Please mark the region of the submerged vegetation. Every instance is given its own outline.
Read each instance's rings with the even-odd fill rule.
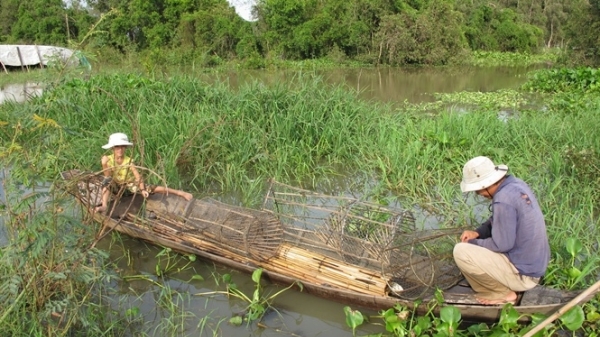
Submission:
[[[7,197],[0,205],[12,241],[0,250],[0,308],[3,335],[55,335],[120,336],[125,330],[146,332],[135,307],[105,312],[107,289],[114,277],[105,271],[106,258],[100,250],[88,248],[93,240],[92,227],[70,212],[71,207],[54,186],[40,190],[39,182],[59,182],[59,171],[75,168],[98,172],[101,147],[110,133],[122,131],[133,137],[135,162],[161,174],[170,185],[189,190],[199,197],[211,194],[238,195],[234,202],[255,208],[261,203],[266,180],[273,177],[287,183],[317,190],[329,190],[341,175],[347,184],[337,188],[359,193],[383,203],[398,200],[407,207],[416,207],[436,216],[440,226],[474,225],[488,214],[472,210],[473,200],[462,195],[458,187],[463,163],[475,155],[486,155],[509,165],[511,172],[528,182],[537,193],[546,218],[553,255],[545,284],[561,288],[583,288],[594,282],[598,264],[598,186],[600,142],[595,132],[600,128],[600,100],[597,70],[590,68],[539,71],[522,90],[488,94],[464,93],[441,95],[436,103],[393,107],[361,101],[355,92],[325,84],[320,78],[306,75],[270,87],[256,82],[234,90],[224,84],[208,84],[186,76],[98,75],[86,80],[75,78],[55,84],[42,95],[22,104],[6,103],[0,106],[0,161],[10,172],[3,180]],[[176,267],[168,252],[162,252],[163,263],[150,279],[162,284],[158,302],[180,322],[186,321],[185,297],[171,289],[165,278],[189,266],[186,258]],[[585,306],[584,331],[591,331],[599,319],[593,305]],[[250,306],[260,304],[253,317],[271,304],[268,297],[247,298]],[[184,323],[169,326],[165,318],[164,335],[178,335]],[[437,321],[440,327],[459,322],[453,312],[447,321]],[[505,334],[516,333],[516,326],[503,325]],[[392,329],[406,329],[407,323]],[[483,337],[490,329],[477,332]],[[565,246],[565,236],[571,238]]]

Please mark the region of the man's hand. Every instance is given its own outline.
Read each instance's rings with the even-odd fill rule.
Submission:
[[[148,198],[149,196],[149,192],[145,189],[141,191],[141,193],[144,198]]]
[[[475,239],[479,237],[479,234],[475,231],[467,230],[463,232],[460,237],[462,243],[463,242],[467,242],[472,239]]]

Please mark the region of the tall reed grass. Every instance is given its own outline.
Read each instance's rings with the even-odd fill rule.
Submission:
[[[511,172],[533,184],[541,200],[551,200],[562,206],[567,199],[570,208],[597,198],[588,189],[589,181],[582,181],[578,175],[585,164],[572,162],[580,151],[599,152],[600,144],[594,134],[600,123],[598,98],[590,98],[585,111],[570,113],[555,109],[551,101],[545,111],[522,108],[507,120],[498,117],[498,107],[486,100],[485,108],[474,108],[466,114],[444,111],[428,114],[406,111],[358,99],[356,94],[344,88],[327,85],[321,79],[306,75],[272,86],[253,83],[234,90],[223,84],[209,85],[192,78],[178,77],[160,80],[136,75],[108,75],[94,77],[88,81],[73,80],[50,90],[42,97],[23,105],[6,105],[0,118],[13,125],[35,113],[58,123],[69,146],[57,162],[62,170],[73,166],[98,171],[101,148],[110,133],[124,131],[134,138],[136,163],[153,168],[177,188],[191,189],[198,195],[215,192],[238,190],[247,203],[259,204],[262,181],[272,177],[293,183],[310,182],[336,173],[351,177],[366,173],[384,190],[415,203],[435,203],[442,213],[454,209],[456,201],[464,199],[457,188],[463,163],[475,155],[487,155],[510,166]],[[498,100],[504,103],[508,97],[519,97],[519,93],[509,95],[502,93]],[[459,99],[473,104],[468,93],[461,93]]]

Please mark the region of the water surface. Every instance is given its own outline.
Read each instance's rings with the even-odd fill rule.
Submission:
[[[271,85],[294,80],[300,76],[306,76],[317,75],[323,77],[326,83],[336,85],[345,85],[350,89],[358,92],[363,99],[381,103],[389,103],[393,104],[406,102],[415,103],[435,101],[434,93],[448,93],[464,91],[475,92],[490,92],[502,89],[516,89],[526,81],[526,73],[534,68],[514,67],[497,67],[493,68],[473,67],[449,67],[445,68],[373,68],[333,69],[310,71],[240,71],[228,73],[224,76],[219,76],[219,80],[228,82],[234,88],[250,82],[257,81]],[[199,74],[200,78],[210,81],[216,80],[215,75]]]

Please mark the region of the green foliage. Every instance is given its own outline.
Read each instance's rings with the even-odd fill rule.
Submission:
[[[518,336],[522,335],[543,321],[546,317],[537,314],[520,316],[511,303],[503,305],[498,322],[489,325],[485,323],[473,324],[463,328],[465,324],[461,324],[461,314],[459,309],[453,306],[438,307],[437,315],[435,310],[437,303],[432,303],[428,311],[423,315],[417,317],[416,312],[419,305],[417,302],[412,310],[400,305],[381,311],[378,317],[382,319],[387,331],[398,337],[412,336],[416,337],[423,336],[448,337],[457,336]],[[547,327],[535,336],[548,336],[558,329],[577,331],[581,329],[586,319],[583,309],[579,306],[575,306],[559,318],[559,325],[552,327]],[[347,326],[353,329],[353,335],[355,335],[355,329],[364,322],[362,312],[344,306]],[[530,324],[522,324],[521,321],[530,317]],[[588,315],[588,320],[592,317]]]
[[[357,327],[363,324],[364,320],[364,318],[361,312],[356,310],[352,310],[349,306],[345,306],[343,310],[344,310],[346,318],[346,324],[351,328],[353,332],[353,336],[357,335],[355,331]]]
[[[474,106],[487,110],[496,109],[519,109],[525,107],[531,103],[523,93],[513,90],[500,90],[493,92],[462,92],[439,94],[434,94],[440,103],[447,104],[458,104]]]
[[[412,309],[401,305],[397,304],[392,308],[380,311],[378,318],[383,320],[386,331],[390,332],[395,336],[401,337],[406,336],[430,336],[432,335],[441,337],[460,336],[462,335],[459,325],[461,321],[461,313],[455,306],[438,306],[443,300],[441,291],[437,290],[435,294],[436,299],[429,303],[425,315],[416,316],[421,303],[420,301],[415,302]],[[344,308],[347,325],[352,328],[354,333],[356,328],[364,322],[361,311],[353,310],[349,307]],[[435,311],[436,307],[438,310],[439,317],[436,316]]]
[[[591,1],[579,0],[571,2],[569,19],[567,20],[568,26],[565,34],[570,41],[569,56],[564,60],[566,64],[574,65],[587,65],[596,66],[600,64],[600,34],[600,4],[596,1]]]
[[[575,306],[567,311],[567,312],[560,317],[561,322],[565,328],[571,331],[576,331],[581,328],[585,319],[585,315],[582,308],[579,306]]]
[[[189,268],[191,264],[196,260],[196,256],[192,254],[182,255],[174,253],[171,248],[165,248],[156,255],[156,257],[158,260],[155,267],[155,271],[157,276],[162,277],[167,276],[172,273],[178,273],[184,270]]]
[[[475,51],[471,53],[471,56],[467,63],[479,66],[489,66],[493,67],[504,66],[516,66],[525,67],[542,64],[544,65],[551,64],[557,61],[561,54],[561,52],[557,50],[546,50],[539,54],[505,52]]]
[[[404,65],[409,64],[443,65],[463,61],[468,51],[537,53],[541,47],[567,49],[566,41],[573,41],[575,48],[570,48],[570,58],[590,62],[598,62],[598,23],[599,11],[596,4],[581,0],[566,2],[562,0],[545,0],[543,6],[536,0],[506,1],[492,4],[482,0],[400,0],[385,2],[369,0],[296,1],[270,0],[257,1],[255,9],[257,22],[247,22],[240,18],[225,0],[190,0],[182,1],[102,0],[88,2],[86,7],[79,3],[54,0],[50,2],[0,0],[0,37],[7,42],[67,45],[72,40],[90,39],[88,47],[99,53],[111,47],[134,59],[138,51],[145,55],[161,56],[161,52],[181,50],[186,57],[176,57],[178,65],[214,66],[214,55],[225,61],[246,61],[240,64],[253,69],[263,68],[269,61],[310,59],[327,57],[349,59],[368,64]],[[97,19],[111,12],[118,14],[99,25],[93,36],[86,35]],[[165,56],[153,62],[159,66],[176,61]],[[263,59],[262,63],[257,61],[257,56]]]
[[[514,12],[509,9],[506,9],[499,13],[498,23],[496,25],[494,34],[499,45],[500,51],[511,52],[535,52],[540,45],[542,37],[542,33],[541,29],[532,25],[525,25],[519,21]]]
[[[415,64],[444,65],[452,62],[463,55],[466,47],[460,26],[461,16],[448,2],[432,1],[426,9],[419,13],[410,12],[384,16],[381,22],[381,27],[376,36],[374,44],[379,47],[381,58],[378,62],[392,65]]]
[[[579,67],[577,68],[561,68],[541,70],[533,73],[530,77],[527,83],[523,84],[523,89],[538,92],[550,93],[565,92],[565,91],[586,93],[593,92],[600,93],[600,69],[588,67]]]
[[[565,160],[569,166],[568,172],[575,178],[598,183],[600,180],[600,157],[594,148],[577,149],[575,146],[567,146],[564,151],[564,156]]]
[[[0,41],[10,41],[10,37],[12,28],[18,18],[17,14],[19,6],[20,1],[16,0],[2,0],[0,3]]]
[[[530,24],[525,23],[513,9],[491,6],[488,4],[483,4],[471,11],[467,18],[467,27],[465,31],[465,35],[470,47],[474,50],[529,53],[533,53],[537,51],[543,40],[543,32],[541,28]]]
[[[70,159],[95,171],[98,164],[98,152],[107,135],[120,129],[132,134],[137,131],[144,138],[133,141],[140,145],[138,163],[163,170],[170,184],[180,184],[182,175],[188,178],[191,183],[205,184],[209,179],[216,179],[221,186],[232,188],[233,179],[250,174],[261,179],[267,176],[298,176],[329,169],[319,164],[329,162],[331,167],[352,154],[353,148],[350,139],[359,139],[366,130],[358,121],[365,122],[376,117],[370,113],[372,106],[358,101],[355,95],[339,87],[327,92],[321,79],[294,80],[274,88],[268,88],[256,83],[241,87],[236,94],[224,86],[204,84],[195,79],[179,79],[163,83],[145,77],[116,75],[94,77],[89,81],[74,80],[47,92],[45,97],[22,106],[25,116],[36,110],[35,105],[43,101],[48,105],[44,115],[57,120],[73,132],[65,136],[78,150],[77,158]],[[290,161],[291,165],[273,165],[273,160]],[[87,139],[97,145],[92,146],[76,139]],[[292,152],[282,157],[283,150]]]
[[[0,330],[2,336],[41,335],[68,335],[79,336],[80,327],[84,325],[89,335],[118,330],[119,315],[95,305],[107,292],[106,286],[113,278],[104,270],[107,254],[89,246],[95,236],[89,225],[82,222],[79,210],[74,209],[73,202],[58,185],[42,184],[54,180],[61,158],[68,150],[69,144],[64,142],[64,129],[51,120],[37,116],[21,118],[17,113],[5,122],[0,122],[0,157],[4,166],[2,186],[6,196],[0,200],[0,214],[4,222],[8,243],[0,248]]]
[[[67,38],[65,22],[65,12],[62,1],[58,0],[50,1],[34,1],[20,2],[16,15],[16,19],[11,27],[11,36],[14,41],[19,41],[30,44],[55,44],[62,45],[66,44]]]
[[[559,252],[555,253],[555,264],[552,265],[547,273],[546,279],[550,282],[558,284],[567,289],[580,289],[593,280],[593,277],[597,268],[598,258],[592,255],[578,238],[572,237],[568,237],[564,244],[564,249],[569,254],[566,260]]]

